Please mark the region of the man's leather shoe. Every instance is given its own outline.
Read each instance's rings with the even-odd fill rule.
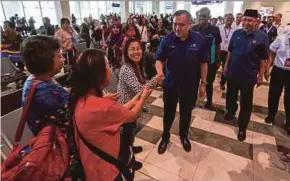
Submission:
[[[143,166],[143,164],[141,162],[137,161],[135,161],[134,164],[133,169],[136,171],[142,168]]]
[[[169,143],[169,139],[167,140],[162,139],[158,147],[158,153],[161,154],[165,153],[166,150]]]
[[[285,128],[286,130],[288,135],[290,135],[290,126],[286,126],[285,124]]]
[[[234,115],[229,112],[228,111],[224,117],[224,120],[229,121],[233,120],[234,119]]]
[[[181,143],[182,144],[184,149],[186,152],[190,152],[191,150],[191,144],[188,138],[189,137],[180,137]]]
[[[237,137],[239,141],[244,141],[246,138],[246,130],[239,130]]]
[[[211,110],[213,107],[211,102],[206,102],[204,106],[205,109]]]
[[[133,148],[132,148],[134,153],[137,154],[143,151],[143,147],[141,146],[133,146]]]
[[[274,119],[276,119],[272,116],[267,116],[265,119],[265,123],[270,124],[274,123]]]

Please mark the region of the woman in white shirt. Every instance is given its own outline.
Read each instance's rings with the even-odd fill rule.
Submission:
[[[140,37],[140,40],[142,45],[143,51],[145,48],[146,43],[147,45],[148,39],[148,33],[147,29],[148,30],[147,26],[148,22],[147,24],[147,19],[144,17],[140,18],[138,29],[140,34],[141,39]]]
[[[270,55],[269,59],[265,73],[266,80],[268,80],[270,75],[269,70],[273,64],[273,67],[271,73],[271,77],[270,84],[268,102],[268,115],[265,120],[266,123],[274,123],[276,114],[278,109],[279,101],[281,94],[284,88],[284,102],[286,117],[286,122],[285,127],[288,134],[290,135],[290,26],[285,29],[285,33],[277,37],[275,41],[270,45]],[[275,56],[275,61],[274,59]]]

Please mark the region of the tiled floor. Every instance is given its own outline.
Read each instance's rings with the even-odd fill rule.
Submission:
[[[142,181],[160,180],[165,181],[290,181],[290,164],[283,162],[279,159],[280,151],[286,152],[290,152],[290,138],[281,127],[285,118],[284,108],[282,98],[279,107],[279,112],[276,118],[277,122],[275,126],[263,123],[267,113],[268,84],[266,83],[259,88],[255,89],[254,104],[253,111],[247,133],[247,139],[243,142],[239,142],[236,137],[238,129],[237,120],[231,121],[225,121],[223,118],[225,111],[225,93],[219,89],[218,80],[216,80],[214,88],[214,95],[213,97],[215,106],[213,110],[207,110],[202,108],[202,104],[200,102],[193,111],[191,124],[189,134],[192,146],[192,151],[188,153],[184,151],[180,142],[178,134],[179,128],[179,109],[177,106],[176,118],[172,126],[170,142],[166,152],[162,155],[157,154],[158,145],[161,140],[163,125],[162,117],[163,113],[162,90],[154,90],[147,102],[149,113],[143,113],[138,122],[135,145],[141,145],[144,151],[136,155],[137,159],[143,162],[143,168],[136,173],[135,180]]]

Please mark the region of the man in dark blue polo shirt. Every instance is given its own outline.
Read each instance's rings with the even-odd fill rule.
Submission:
[[[192,19],[190,13],[184,10],[180,10],[175,12],[173,20],[173,32],[166,35],[166,36],[161,42],[155,57],[156,61],[156,68],[158,76],[164,76],[163,71],[164,63],[166,63],[166,74],[163,82],[164,94],[164,106],[163,131],[162,140],[158,148],[158,153],[161,154],[165,152],[170,139],[170,130],[175,116],[177,104],[179,101],[180,109],[179,135],[184,149],[189,152],[191,149],[191,145],[188,136],[188,132],[191,118],[192,110],[195,105],[197,99],[198,89],[201,97],[205,95],[205,90],[207,70],[207,50],[205,38],[197,32],[190,31]],[[200,78],[201,79],[200,90],[199,87]]]
[[[208,109],[212,109],[213,86],[213,83],[215,79],[217,71],[219,68],[221,62],[220,53],[220,44],[222,41],[221,35],[218,27],[209,23],[210,17],[210,11],[206,6],[205,8],[201,8],[198,13],[199,22],[200,23],[192,28],[193,31],[197,31],[204,35],[206,39],[207,51],[210,57],[208,63],[208,68],[207,81],[206,92],[207,102],[206,102],[204,107]]]
[[[239,29],[234,32],[230,41],[226,63],[225,64],[224,73],[228,80],[226,103],[227,114],[225,116],[225,120],[232,120],[234,117],[238,107],[237,103],[238,91],[240,91],[240,112],[238,118],[239,131],[237,136],[240,141],[244,141],[246,138],[246,130],[251,116],[253,101],[253,93],[255,84],[257,84],[257,87],[261,85],[263,78],[264,72],[265,62],[268,57],[268,39],[264,33],[256,29],[255,27],[257,23],[258,11],[249,9],[245,11],[243,21],[244,29]]]
[[[269,16],[268,19],[268,23],[260,27],[260,30],[265,32],[268,36],[269,40],[269,44],[270,44],[275,40],[278,35],[277,33],[277,29],[274,25],[273,22],[274,24],[274,16]]]

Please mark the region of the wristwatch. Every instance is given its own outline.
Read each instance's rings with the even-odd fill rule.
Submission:
[[[202,85],[206,86],[207,84],[207,82],[201,81],[200,85],[202,86]]]

